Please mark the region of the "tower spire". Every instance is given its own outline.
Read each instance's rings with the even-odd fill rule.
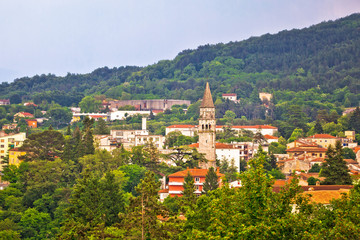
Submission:
[[[213,108],[215,107],[213,101],[209,85],[208,81],[206,84],[206,87],[204,93],[203,99],[200,107],[205,108]]]

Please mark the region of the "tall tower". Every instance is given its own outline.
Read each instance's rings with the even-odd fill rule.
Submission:
[[[199,125],[198,130],[199,140],[199,152],[205,154],[205,157],[209,162],[200,164],[200,168],[208,168],[212,167],[216,168],[216,156],[215,147],[216,127],[215,112],[215,108],[211,94],[209,83],[207,82],[202,102],[200,108]]]

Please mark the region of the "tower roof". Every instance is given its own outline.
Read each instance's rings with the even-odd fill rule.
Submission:
[[[203,108],[213,108],[215,107],[213,101],[211,94],[210,87],[209,88],[209,84],[207,81],[206,86],[202,102],[200,107]]]

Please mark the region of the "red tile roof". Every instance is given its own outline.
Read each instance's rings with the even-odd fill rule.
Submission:
[[[170,126],[166,127],[168,128],[193,128],[196,126],[194,125],[172,125]]]
[[[263,129],[277,129],[277,127],[275,127],[268,125],[253,125],[251,126],[232,126],[232,128],[248,128]]]
[[[278,137],[273,136],[269,135],[265,135],[263,136],[267,139],[278,139]]]
[[[357,153],[360,149],[360,147],[356,147],[353,149],[354,153]]]
[[[26,112],[19,112],[19,114],[21,114],[25,116],[33,117],[33,114]]]
[[[333,136],[328,134],[316,134],[307,138],[333,138],[331,139],[337,138]]]
[[[237,94],[233,93],[225,93],[227,94],[222,94],[222,96],[237,96]]]
[[[169,189],[162,189],[157,192],[159,193],[168,193],[169,191]]]
[[[352,159],[344,159],[344,161],[348,164],[358,164],[358,162]]]
[[[288,152],[306,152],[304,151],[309,152],[326,152],[327,150],[326,148],[314,147],[292,147],[294,148],[290,148],[285,151]]]
[[[234,146],[230,144],[220,143],[216,143],[215,146],[216,149],[234,149]],[[194,148],[199,148],[199,143],[194,143],[190,145],[189,146],[189,147]]]
[[[188,173],[189,171],[190,173],[190,175],[194,177],[205,177],[208,171],[208,169],[188,169],[186,170],[180,171],[169,175],[168,177],[186,177]],[[225,175],[218,172],[217,171],[217,176],[220,177],[221,177]]]

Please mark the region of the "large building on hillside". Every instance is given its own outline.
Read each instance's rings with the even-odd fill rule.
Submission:
[[[181,105],[185,104],[187,106],[191,105],[191,101],[187,100],[162,99],[151,99],[149,100],[113,100],[108,102],[110,109],[114,108],[118,109],[120,107],[126,106],[128,105],[133,106],[138,110],[163,110],[170,109],[174,105]]]
[[[200,107],[199,126],[198,130],[199,140],[199,145],[198,152],[205,154],[205,158],[209,161],[206,163],[201,163],[201,168],[205,168],[216,167],[216,156],[215,147],[216,131],[215,108],[211,94],[210,90],[209,83],[207,83],[202,101]]]

